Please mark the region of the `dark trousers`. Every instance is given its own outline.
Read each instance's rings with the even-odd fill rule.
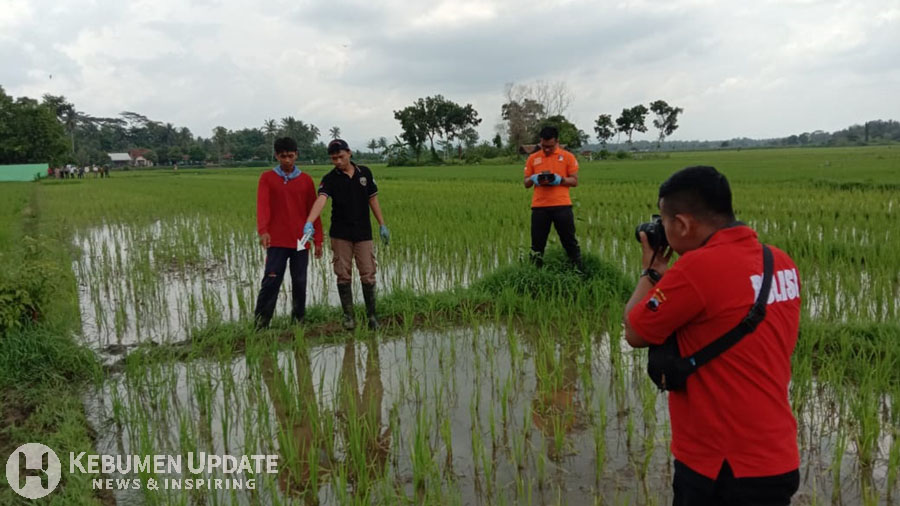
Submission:
[[[555,206],[551,207],[544,207],[532,208],[531,224],[532,252],[539,257],[543,256],[552,223],[559,236],[560,241],[568,256],[573,262],[580,263],[581,258],[580,249],[575,234],[575,228],[574,215],[571,206]]]
[[[694,471],[680,461],[675,460],[673,485],[674,493],[673,506],[710,506],[717,505],[740,506],[789,506],[794,493],[799,489],[799,471],[796,470],[779,475],[747,478],[735,478],[729,463],[725,461],[715,481]]]
[[[302,321],[305,315],[306,290],[308,262],[308,250],[297,251],[293,248],[271,247],[267,250],[264,276],[261,285],[254,313],[258,325],[266,326],[273,316],[279,291],[283,280],[287,264],[290,259],[290,270],[292,285],[292,318]]]

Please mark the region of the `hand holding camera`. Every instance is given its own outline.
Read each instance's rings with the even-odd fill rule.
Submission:
[[[558,185],[561,178],[557,175],[549,171],[543,171],[537,175],[537,181],[540,186],[553,186]]]
[[[647,238],[647,242],[653,250],[662,250],[669,246],[663,225],[661,220],[661,216],[654,214],[650,222],[640,224],[636,228],[635,236],[639,242],[643,242],[639,233],[644,232]]]
[[[636,238],[642,245],[642,268],[645,270],[653,270],[661,275],[666,271],[673,252],[669,245],[661,219],[661,215],[653,215],[650,222],[640,224],[636,228],[635,234]]]

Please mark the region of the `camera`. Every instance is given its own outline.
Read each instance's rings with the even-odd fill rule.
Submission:
[[[638,225],[635,232],[636,239],[640,242],[640,233],[642,230],[646,234],[650,247],[658,251],[668,247],[668,243],[660,215],[652,215],[652,221]]]
[[[537,178],[540,185],[544,185],[551,184],[555,179],[555,174],[549,171],[544,171],[539,173]]]

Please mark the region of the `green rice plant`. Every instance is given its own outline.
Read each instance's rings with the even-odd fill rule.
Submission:
[[[30,217],[71,281],[53,301],[77,328],[80,312],[85,345],[98,354],[110,346],[130,355],[113,368],[108,407],[125,447],[153,450],[187,444],[203,448],[282,447],[298,461],[309,460],[310,476],[320,476],[331,502],[391,503],[405,492],[394,483],[411,474],[415,428],[424,416],[419,456],[434,459],[433,440],[445,447],[449,465],[418,468],[427,489],[418,497],[433,504],[451,500],[471,479],[454,480],[450,467],[476,466],[490,502],[502,501],[507,465],[528,475],[515,483],[518,502],[528,503],[535,484],[548,492],[541,500],[557,500],[560,488],[530,478],[547,454],[565,455],[572,448],[594,446],[596,483],[601,483],[608,463],[628,457],[647,480],[641,497],[611,493],[613,503],[657,500],[653,490],[667,488],[653,465],[670,457],[654,450],[657,441],[667,439],[669,425],[656,412],[657,395],[643,376],[643,352],[622,352],[620,323],[622,308],[640,269],[633,228],[653,211],[657,185],[678,166],[714,163],[730,177],[739,217],[755,228],[762,239],[791,253],[801,273],[804,300],[801,336],[794,354],[791,402],[801,423],[800,444],[806,449],[836,440],[836,446],[806,465],[832,467],[820,486],[840,488],[841,469],[854,466],[897,476],[896,445],[880,448],[894,426],[883,400],[898,380],[898,236],[895,229],[898,184],[895,149],[883,148],[676,153],[665,159],[583,163],[580,186],[572,191],[579,234],[588,267],[585,278],[575,276],[552,237],[544,270],[527,265],[528,198],[518,185],[520,165],[456,167],[452,170],[377,167],[387,216],[396,238],[390,248],[377,247],[380,314],[385,322],[384,346],[400,335],[396,375],[385,370],[384,398],[391,411],[389,472],[363,463],[377,429],[365,415],[341,422],[337,386],[335,367],[319,357],[310,357],[308,426],[313,443],[303,443],[293,432],[300,415],[280,419],[276,412],[300,412],[299,360],[278,358],[270,389],[260,367],[261,355],[298,347],[295,332],[305,333],[306,349],[329,356],[338,312],[327,260],[311,263],[308,324],[293,328],[282,315],[262,337],[273,344],[262,353],[249,324],[264,255],[254,238],[253,207],[257,170],[235,169],[169,175],[155,172],[122,175],[98,185],[40,184],[29,186],[37,212]],[[37,370],[37,377],[84,378],[78,366],[67,365],[74,375],[51,373],[76,354],[62,351]],[[535,430],[535,397],[559,401],[536,403],[552,416],[546,436]],[[247,496],[211,493],[190,495],[190,500],[215,504]],[[470,452],[451,445],[467,429],[482,439]],[[0,256],[9,253],[6,230],[25,229],[26,220],[12,222],[0,227]],[[565,342],[577,342],[574,376],[565,371]],[[460,430],[451,422],[457,409],[470,410],[471,426]],[[568,428],[581,422],[577,404],[591,407],[583,434]],[[474,192],[492,196],[476,212],[465,198]],[[865,499],[883,498],[892,485],[875,483]],[[425,328],[437,329],[426,347],[413,335]],[[288,502],[277,486],[260,503]],[[579,459],[576,451],[571,460],[549,460],[562,473]],[[280,316],[289,303],[287,282],[280,298]],[[23,376],[22,368],[0,368],[0,375]],[[626,449],[606,442],[622,432]],[[372,335],[362,329],[345,338],[366,339]],[[36,347],[35,363],[53,351]],[[309,479],[306,488],[318,490],[319,479]],[[357,492],[361,479],[372,493]],[[528,459],[534,444],[543,453]],[[367,412],[357,397],[357,414]],[[453,329],[481,329],[466,335]],[[503,328],[500,338],[486,329]]]

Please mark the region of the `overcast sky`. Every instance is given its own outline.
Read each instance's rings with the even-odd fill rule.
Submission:
[[[373,137],[397,135],[400,129],[392,113],[420,97],[439,93],[456,102],[473,104],[483,120],[479,130],[483,138],[494,136],[506,82],[565,81],[575,97],[566,115],[593,137],[593,122],[601,112],[617,116],[621,109],[660,98],[685,109],[674,139],[724,139],[741,136],[763,138],[819,129],[831,131],[871,119],[900,119],[900,0],[787,0],[715,1],[699,0],[545,1],[395,0],[380,1],[94,0],[0,0],[0,83],[9,95],[39,97],[46,93],[65,95],[78,109],[94,116],[113,116],[127,110],[188,128],[207,138],[217,124],[232,129],[262,126],[264,119],[291,116],[317,125],[325,136],[329,127],[339,125],[345,138],[358,145]]]

